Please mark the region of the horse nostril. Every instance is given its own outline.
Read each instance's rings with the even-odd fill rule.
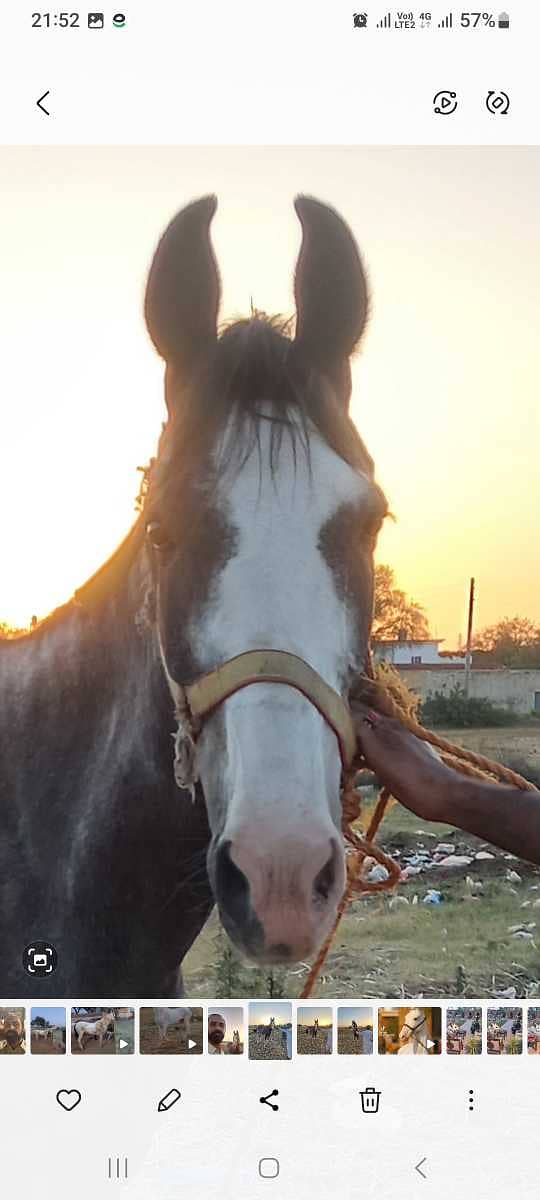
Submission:
[[[216,857],[216,887],[218,901],[227,898],[227,911],[233,919],[240,922],[244,919],[249,908],[250,900],[250,890],[249,883],[245,875],[235,864],[230,854],[231,842],[227,841],[219,846]]]
[[[334,886],[336,878],[336,856],[335,847],[333,846],[331,854],[327,861],[316,877],[314,883],[314,895],[315,899],[328,900],[330,894]]]

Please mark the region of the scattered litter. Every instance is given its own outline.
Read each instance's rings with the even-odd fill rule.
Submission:
[[[436,846],[434,851],[436,854],[439,853],[446,855],[454,854],[455,850],[455,846],[450,843],[446,843],[442,842]]]
[[[446,857],[438,861],[437,865],[442,867],[447,866],[458,867],[471,865],[470,864],[474,861],[472,857],[464,855],[455,855],[455,854]]]
[[[467,875],[465,882],[467,887],[473,896],[475,896],[483,894],[483,882],[480,880],[474,880],[471,876]]]
[[[507,869],[505,876],[506,880],[511,883],[522,883],[522,878],[517,872],[512,869]]]
[[[507,999],[516,999],[517,993],[517,988],[512,986],[504,990],[498,991],[494,991],[493,994],[495,997]]]
[[[411,878],[421,873],[423,867],[417,866],[407,866],[402,872],[401,878],[404,880]]]
[[[400,905],[409,905],[409,901],[406,897],[395,895],[389,900],[388,904],[389,910]]]
[[[519,929],[512,935],[514,939],[520,939],[530,941],[534,943],[533,934],[528,931],[523,929]]]
[[[371,868],[366,877],[366,881],[372,883],[376,883],[384,881],[389,878],[389,871],[383,864],[375,863],[375,865]]]
[[[426,904],[439,905],[443,902],[443,898],[442,893],[434,889],[429,889],[423,899],[422,903]]]
[[[479,861],[495,860],[495,855],[489,852],[485,851],[481,851],[475,854],[475,860]]]

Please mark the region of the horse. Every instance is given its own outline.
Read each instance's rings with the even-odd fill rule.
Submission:
[[[272,1015],[268,1025],[264,1027],[262,1032],[264,1041],[268,1041],[270,1038],[275,1028],[275,1019]]]
[[[44,929],[58,952],[58,967],[49,979],[32,977],[32,999],[68,994],[130,994],[158,999],[183,997],[181,963],[216,903],[223,926],[239,951],[255,964],[290,964],[313,955],[333,925],[346,882],[340,788],[357,748],[348,695],[367,662],[373,602],[373,553],[388,504],[375,479],[373,461],[349,415],[352,353],[360,342],[368,312],[367,284],[359,252],[349,227],[332,208],[304,195],[294,202],[303,234],[295,274],[296,325],[257,313],[219,327],[220,277],[209,234],[217,199],[207,196],[181,209],[162,236],[149,269],[144,311],[150,338],[165,364],[166,423],[141,488],[140,513],[122,545],[73,598],[23,636],[0,640],[0,895],[5,934],[0,949],[0,978],[5,994],[27,995],[30,984],[21,964],[21,947]]]
[[[159,1008],[154,1008],[154,1017],[159,1033],[159,1045],[161,1045],[168,1035],[169,1028],[182,1024],[184,1029],[186,1043],[189,1043],[190,1033],[190,1023],[193,1011],[189,1008],[181,1007],[172,1008],[168,1007],[161,1007]]]
[[[397,1054],[429,1054],[429,1034],[425,1010],[418,1008],[414,1008],[407,1013],[402,1027],[399,1033],[399,1038],[402,1043]]]
[[[74,1032],[77,1038],[80,1051],[84,1053],[84,1041],[85,1037],[97,1037],[99,1044],[99,1049],[102,1050],[103,1040],[107,1033],[109,1025],[114,1021],[114,1013],[111,1011],[105,1013],[98,1019],[94,1021],[77,1021],[74,1026]]]

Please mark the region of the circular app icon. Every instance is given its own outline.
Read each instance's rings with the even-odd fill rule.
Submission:
[[[117,13],[112,18],[113,22],[113,26],[120,28],[125,26],[126,22],[126,18],[125,14],[121,13]]]
[[[510,100],[508,93],[501,91],[496,91],[490,90],[486,99],[486,106],[489,112],[496,115],[505,115],[509,112]]]
[[[443,90],[437,93],[433,99],[434,112],[439,115],[450,115],[454,113],[458,107],[457,94],[455,91]]]
[[[56,949],[50,942],[42,941],[34,941],[25,948],[22,957],[23,967],[28,974],[34,977],[41,978],[51,975],[55,971],[58,961],[58,957]]]

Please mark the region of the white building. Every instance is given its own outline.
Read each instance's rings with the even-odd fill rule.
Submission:
[[[424,639],[412,640],[390,639],[382,639],[372,641],[372,649],[375,661],[384,660],[399,668],[415,667],[416,668],[429,667],[461,669],[465,667],[465,653],[450,652],[439,649],[445,639]]]

